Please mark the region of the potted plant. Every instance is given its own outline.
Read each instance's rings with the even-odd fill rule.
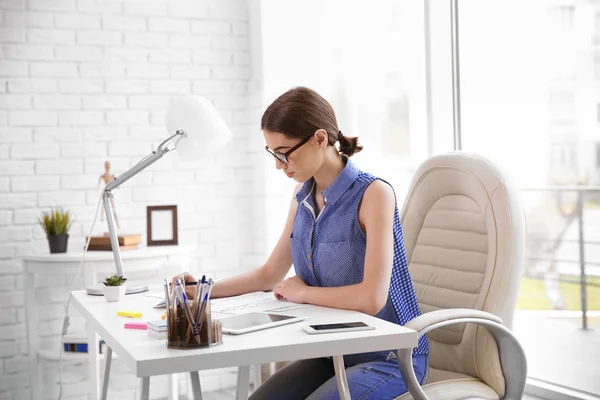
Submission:
[[[67,251],[68,237],[69,237],[68,232],[71,227],[73,220],[72,216],[69,211],[65,211],[57,209],[53,209],[48,212],[42,212],[41,216],[38,220],[45,232],[49,243],[50,253],[64,253]]]
[[[126,283],[127,279],[122,276],[115,275],[111,276],[113,277],[106,278],[104,282],[103,281],[104,286],[103,290],[105,299],[109,302],[113,302],[120,301],[125,296],[126,290]]]

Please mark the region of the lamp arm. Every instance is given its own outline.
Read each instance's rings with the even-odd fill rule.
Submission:
[[[113,254],[117,271],[117,275],[124,276],[124,274],[122,262],[119,245],[115,227],[114,220],[113,211],[111,203],[112,194],[109,190],[103,192],[103,206],[105,211],[109,233],[111,247]]]
[[[105,186],[103,197],[103,205],[107,220],[108,227],[111,246],[113,253],[118,276],[124,276],[124,272],[114,220],[113,211],[111,200],[113,196],[112,191],[160,159],[171,150],[167,145],[177,137],[176,145],[181,138],[185,136],[184,131],[178,130],[175,134],[163,141],[156,150],[141,160],[132,168],[115,178]]]
[[[157,150],[152,152],[152,153],[141,160],[129,170],[120,175],[115,177],[112,181],[107,184],[104,190],[105,192],[109,192],[115,189],[160,159],[167,153],[172,150],[165,145],[178,136],[182,137],[185,133],[179,130],[175,134],[168,138],[160,144]]]

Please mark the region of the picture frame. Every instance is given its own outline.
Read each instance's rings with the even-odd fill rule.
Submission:
[[[146,215],[147,219],[147,246],[157,246],[178,245],[178,230],[177,205],[163,205],[159,206],[147,206],[147,211]]]

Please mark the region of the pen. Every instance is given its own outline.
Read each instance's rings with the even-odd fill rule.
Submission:
[[[207,286],[208,293],[209,299],[212,291],[213,283],[212,279],[211,278],[208,282],[208,288]]]
[[[204,313],[206,308],[206,304],[208,299],[208,293],[206,293],[202,302],[201,308],[199,310],[199,324],[198,330],[199,328],[199,331],[202,326],[204,318]]]
[[[198,307],[196,310],[196,315],[195,313],[197,323],[201,325],[201,316],[202,300],[204,299],[206,292],[206,288],[204,284],[201,284],[198,288],[196,292],[196,293],[198,297]]]
[[[192,314],[193,316],[197,316],[200,305],[201,294],[201,290],[197,289],[195,292],[193,302]],[[196,317],[196,321],[198,321],[197,319]]]
[[[198,282],[194,281],[186,281],[185,284],[185,286],[194,286],[198,284]],[[172,282],[170,282],[169,285],[170,287],[172,284]]]
[[[167,280],[165,279],[164,289],[165,293],[165,301],[167,308],[168,311],[170,307],[169,290],[168,292]]]
[[[191,310],[187,301],[187,298],[181,284],[180,285],[179,280],[175,287],[179,300],[182,305],[185,314],[192,329],[194,336],[199,336],[199,330],[196,325],[194,319],[191,314]]]
[[[203,321],[206,308],[206,304],[209,300],[211,291],[212,289],[212,285],[209,279],[209,282],[203,285],[203,299],[202,307],[199,313],[198,320],[201,325]]]

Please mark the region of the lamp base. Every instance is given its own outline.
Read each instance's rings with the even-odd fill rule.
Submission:
[[[149,285],[132,285],[128,283],[126,290],[126,295],[140,293],[145,292],[149,290]],[[88,295],[99,296],[104,296],[103,289],[104,285],[100,283],[92,286],[86,287],[86,291]]]

